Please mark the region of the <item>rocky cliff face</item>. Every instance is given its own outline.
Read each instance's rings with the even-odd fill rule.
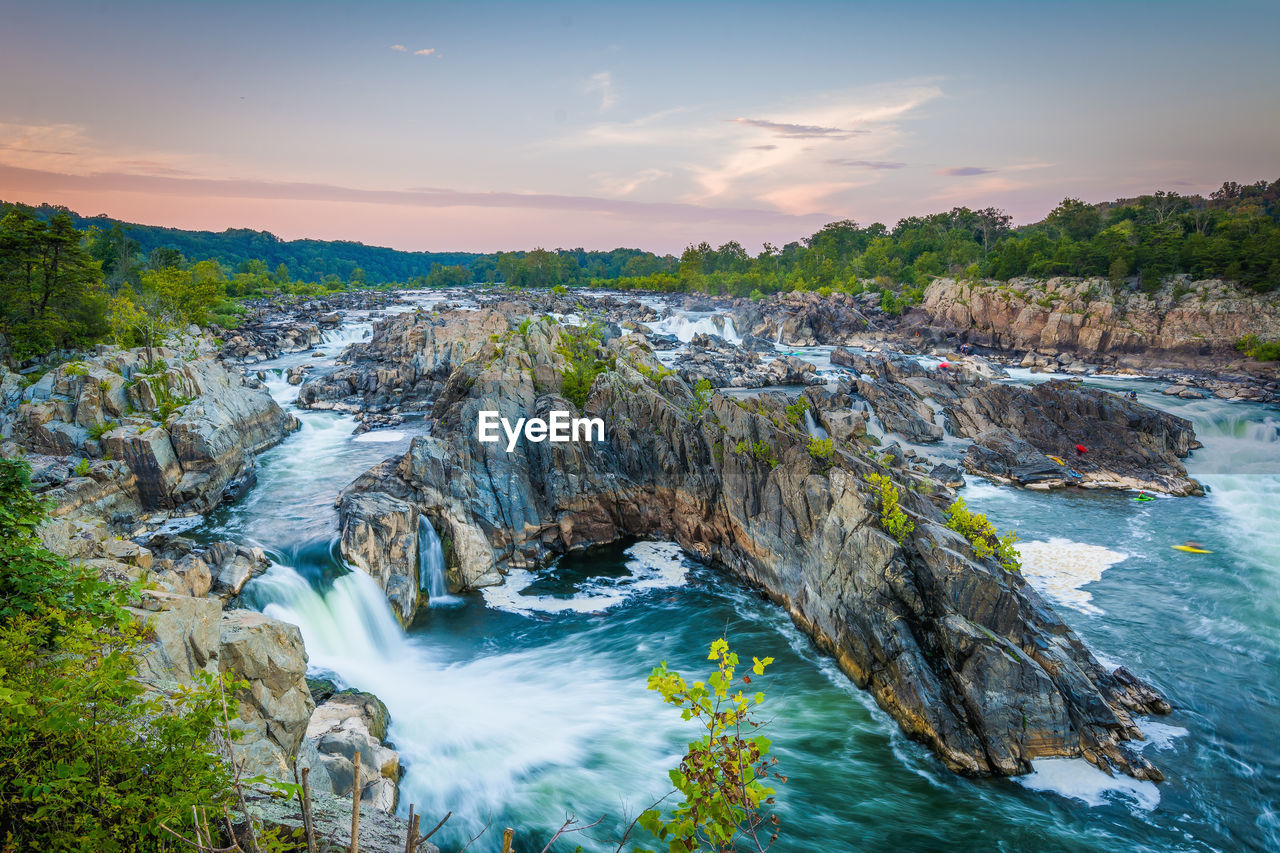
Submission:
[[[609,429],[605,443],[521,443],[516,453],[476,439],[476,414],[483,407],[513,418],[573,408],[546,378],[564,369],[562,331],[539,321],[517,340],[487,344],[455,370],[434,410],[434,436],[417,440],[403,457],[378,466],[351,486],[348,495],[381,493],[417,507],[446,539],[454,577],[469,585],[498,582],[505,568],[533,566],[564,551],[637,535],[673,539],[693,554],[765,591],[914,737],[930,745],[951,769],[970,774],[1027,773],[1033,757],[1079,756],[1142,778],[1161,777],[1128,743],[1142,737],[1131,715],[1168,711],[1167,703],[1143,683],[1107,671],[1021,577],[975,556],[966,540],[941,525],[942,486],[904,468],[890,468],[856,442],[838,444],[832,459],[814,458],[804,432],[774,395],[741,402],[719,395],[700,401],[680,378],[661,374],[645,340],[631,335],[607,344],[615,367],[596,378],[584,411],[604,417]],[[915,529],[899,543],[883,531],[868,478],[873,472],[896,480]],[[349,512],[343,523],[359,524]]]
[[[206,353],[185,357],[163,348],[154,351],[155,364],[150,367],[143,351],[106,348],[103,354],[89,360],[62,365],[22,392],[20,401],[8,415],[8,437],[28,453],[85,461],[87,469],[73,475],[86,483],[68,483],[55,513],[136,513],[181,507],[194,511],[208,511],[221,500],[225,489],[252,476],[254,455],[277,442],[298,424],[263,390],[252,388]]]
[[[1097,359],[1104,356],[1132,366],[1169,361],[1190,366],[1221,366],[1223,362],[1240,359],[1233,345],[1249,333],[1264,339],[1280,339],[1280,294],[1248,294],[1220,281],[1172,282],[1153,295],[1114,288],[1104,279],[1053,278],[1046,281],[1014,280],[1007,283],[977,283],[938,278],[926,291],[922,307],[931,325],[957,333],[970,342],[1003,350],[1032,351],[1051,356],[1066,352]]]
[[[510,324],[505,314],[491,309],[429,312],[420,309],[378,322],[370,341],[351,345],[341,357],[342,364],[331,372],[308,379],[299,391],[298,405],[304,408],[357,412],[368,411],[406,410],[427,405],[453,370],[491,338],[508,332]]]

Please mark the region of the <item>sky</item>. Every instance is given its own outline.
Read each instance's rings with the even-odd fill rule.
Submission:
[[[878,2],[594,3],[442,2],[366,3],[0,2],[0,200],[63,204],[83,214],[191,229],[255,228],[286,238],[347,239],[408,250],[459,251],[622,246],[676,253],[693,242],[784,245],[838,219],[886,223],[961,206],[1004,208],[1019,224],[1039,220],[1066,195],[1099,202],[1161,189],[1207,193],[1224,182],[1280,179],[1280,2]]]

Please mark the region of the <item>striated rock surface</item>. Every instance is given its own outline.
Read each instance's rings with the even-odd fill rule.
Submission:
[[[955,332],[968,341],[1001,350],[1033,351],[1052,356],[1065,352],[1089,356],[1114,355],[1120,365],[1175,361],[1191,365],[1221,367],[1224,361],[1240,359],[1233,345],[1249,333],[1267,341],[1280,338],[1280,294],[1247,293],[1221,281],[1172,281],[1153,294],[1113,287],[1106,279],[1053,278],[1046,281],[1019,279],[1007,283],[958,281],[939,278],[926,289],[922,307],[931,325]]]
[[[317,842],[321,850],[346,851],[350,849],[352,803],[351,799],[318,792],[313,794],[311,807]],[[403,853],[409,828],[407,821],[379,810],[362,808],[359,833],[359,846],[362,853]],[[297,797],[287,798],[265,786],[252,786],[246,794],[248,811],[269,827],[280,827],[290,833],[304,825]],[[418,844],[418,853],[440,853],[440,849],[429,840]],[[423,817],[420,832],[426,833],[438,818],[433,815]]]
[[[340,358],[341,364],[331,372],[314,375],[306,380],[299,392],[298,405],[304,408],[337,410],[350,412],[421,408],[435,396],[452,371],[493,337],[508,334],[511,325],[505,314],[495,310],[448,310],[437,313],[419,309],[378,322],[369,341],[351,345]]]
[[[1121,396],[1058,379],[1029,387],[986,380],[989,367],[979,359],[965,359],[935,370],[900,356],[860,355],[839,348],[832,353],[832,362],[854,370],[856,394],[869,404],[885,428],[916,442],[938,441],[945,435],[938,419],[949,425],[952,434],[975,439],[964,461],[967,469],[999,481],[1044,487],[1074,485],[1122,489],[1143,489],[1178,495],[1202,494],[1202,486],[1188,476],[1182,460],[1197,446],[1191,422]]]
[[[339,499],[339,513],[341,520],[340,550],[344,560],[373,577],[386,593],[396,617],[405,627],[411,623],[418,607],[420,583],[418,568],[418,534],[419,512],[412,504],[383,493],[346,493]]]
[[[405,456],[378,466],[351,485],[348,494],[382,493],[417,506],[449,541],[450,567],[469,585],[498,582],[507,567],[531,567],[567,550],[639,535],[675,539],[687,551],[763,590],[893,716],[910,736],[930,745],[953,770],[973,774],[1026,773],[1037,756],[1078,756],[1144,779],[1161,776],[1129,743],[1142,737],[1132,715],[1167,712],[1170,706],[1144,683],[1108,672],[1023,578],[975,556],[967,542],[941,524],[940,487],[907,488],[925,479],[904,469],[888,469],[859,444],[838,444],[831,460],[811,456],[805,431],[787,413],[779,394],[744,402],[717,395],[701,406],[685,382],[671,374],[652,381],[658,365],[644,339],[624,335],[604,347],[614,366],[595,379],[584,412],[604,416],[609,428],[605,443],[521,443],[515,454],[476,439],[476,413],[483,407],[512,418],[574,407],[538,377],[563,370],[564,331],[537,321],[519,341],[489,344],[455,371],[436,406],[434,436],[416,439]],[[876,500],[866,478],[873,473],[896,479],[915,529],[900,544],[880,529]]]
[[[241,378],[201,352],[183,355],[161,347],[154,351],[156,363],[149,368],[144,351],[108,348],[89,361],[68,363],[51,371],[22,393],[22,401],[8,416],[13,440],[30,453],[79,458],[90,466],[88,478],[98,485],[68,483],[66,492],[58,495],[56,513],[133,514],[182,506],[193,511],[207,511],[220,502],[227,487],[252,476],[254,455],[279,440],[298,424],[266,392],[248,387]]]

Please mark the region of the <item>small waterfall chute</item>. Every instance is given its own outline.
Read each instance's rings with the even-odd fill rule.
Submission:
[[[806,409],[804,415],[807,433],[813,438],[820,439],[825,439],[829,437],[828,432],[821,426],[817,424],[810,409]]]
[[[429,606],[455,600],[448,593],[445,575],[445,563],[443,546],[438,534],[425,515],[419,515],[418,528],[418,566],[420,590],[427,592]]]

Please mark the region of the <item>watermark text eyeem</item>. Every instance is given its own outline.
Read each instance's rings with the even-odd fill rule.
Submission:
[[[548,418],[518,418],[514,424],[497,411],[483,410],[478,413],[477,428],[477,438],[482,443],[498,443],[505,433],[507,452],[514,452],[522,434],[528,442],[537,443],[548,441],[556,443],[584,441],[604,442],[605,438],[605,426],[602,418],[573,417],[572,413],[562,410],[549,411]]]

